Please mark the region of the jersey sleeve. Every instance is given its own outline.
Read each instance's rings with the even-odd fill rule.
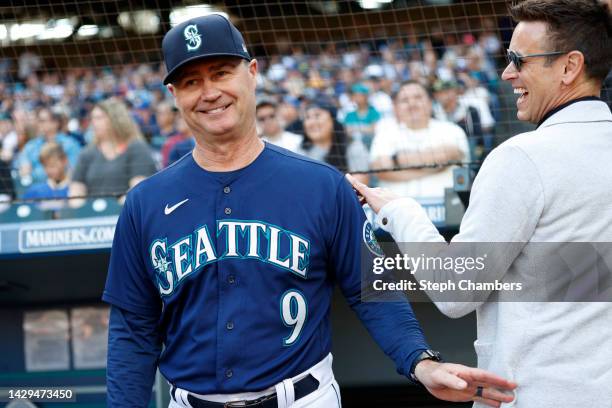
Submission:
[[[119,217],[114,236],[109,267],[106,284],[102,299],[106,302],[131,312],[146,315],[158,316],[161,312],[161,300],[159,294],[147,272],[141,247],[142,240],[140,232],[140,224],[137,214],[137,208],[135,204],[134,194],[129,194],[125,204]]]
[[[338,187],[331,221],[330,240],[330,256],[336,280],[349,304],[379,346],[395,363],[397,370],[400,374],[408,376],[415,360],[422,351],[429,348],[421,328],[407,299],[402,297],[390,302],[363,301],[361,294],[362,267],[371,272],[374,255],[364,248],[364,226],[368,222],[355,194],[347,181],[342,179]]]
[[[112,408],[127,407],[148,407],[151,398],[156,369],[161,349],[161,339],[157,328],[158,322],[155,317],[140,315],[112,306],[110,311],[108,348],[106,376],[107,382],[107,406]]]

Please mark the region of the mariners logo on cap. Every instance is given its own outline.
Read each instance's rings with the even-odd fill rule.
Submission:
[[[373,228],[370,222],[366,220],[363,226],[363,240],[367,247],[369,251],[378,257],[384,257],[385,255],[383,251],[374,234]]]
[[[184,36],[186,41],[187,51],[194,51],[198,49],[201,45],[202,41],[196,25],[192,24],[185,27],[184,32]]]

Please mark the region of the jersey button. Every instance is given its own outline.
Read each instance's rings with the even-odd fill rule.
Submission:
[[[385,225],[389,224],[388,223],[388,220],[385,216],[382,220],[382,224]]]
[[[226,378],[230,379],[233,375],[233,371],[231,369],[227,369],[225,373]]]
[[[231,208],[227,207],[224,211],[226,215],[230,215],[232,211]]]
[[[227,280],[229,284],[233,284],[237,281],[236,280],[234,275],[230,275]]]
[[[227,187],[224,187],[223,191],[225,194],[229,194],[231,192],[231,188],[229,186],[225,186]]]
[[[234,323],[230,321],[231,322],[227,322],[226,327],[227,330],[233,330],[234,326]]]

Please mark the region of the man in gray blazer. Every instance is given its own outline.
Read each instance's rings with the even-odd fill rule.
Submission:
[[[517,119],[537,124],[537,130],[515,136],[492,151],[485,161],[474,183],[469,204],[460,228],[448,247],[460,242],[513,242],[493,271],[484,269],[501,282],[516,282],[517,278],[531,276],[537,284],[529,288],[536,292],[543,286],[549,286],[566,277],[542,274],[534,260],[537,256],[535,249],[539,243],[612,242],[612,112],[599,98],[602,82],[609,71],[612,59],[611,20],[609,8],[602,0],[524,0],[511,8],[512,17],[517,21],[508,52],[509,62],[501,78],[510,82],[517,96]],[[477,314],[477,339],[475,343],[479,366],[517,382],[516,400],[506,406],[547,408],[568,407],[612,407],[612,302],[544,302],[534,297],[533,301],[513,302],[497,290],[491,290],[485,297],[467,302],[435,302],[442,312],[452,317],[460,317],[475,310]],[[418,203],[408,198],[397,199],[388,191],[369,188],[348,176],[355,188],[377,213],[377,222],[399,242],[444,242]],[[476,395],[475,406],[481,406]]]

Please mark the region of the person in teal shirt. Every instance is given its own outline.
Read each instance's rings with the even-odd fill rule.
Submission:
[[[380,120],[381,116],[379,112],[372,106],[368,103],[369,90],[364,84],[354,84],[351,89],[351,97],[357,108],[353,111],[348,113],[345,118],[344,124],[349,135],[353,141],[362,141],[369,150],[374,134],[374,130],[376,123]]]
[[[54,142],[60,145],[67,156],[70,169],[75,167],[81,147],[75,139],[60,132],[61,117],[47,108],[42,108],[38,114],[38,119],[40,135],[37,137],[27,142],[22,151],[16,159],[16,166],[19,170],[19,174],[22,179],[30,178],[31,183],[38,183],[45,182],[47,178],[43,165],[40,160],[40,155],[43,145],[49,142]]]

